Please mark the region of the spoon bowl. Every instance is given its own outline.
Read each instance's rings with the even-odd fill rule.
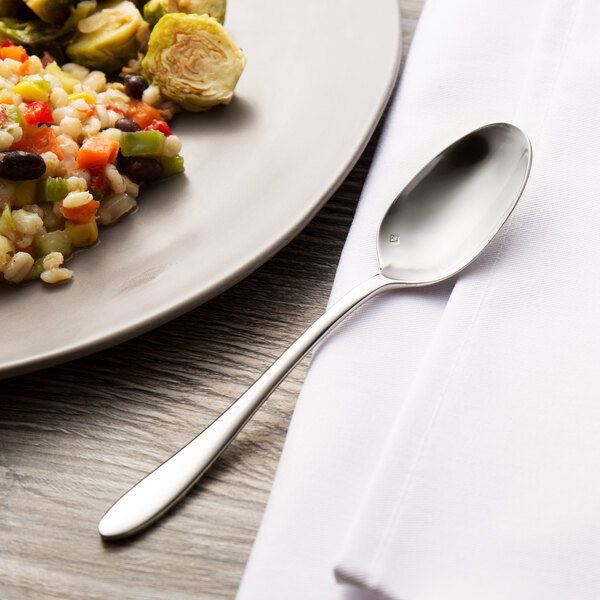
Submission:
[[[514,209],[527,181],[532,159],[531,145],[526,135],[518,128],[510,124],[498,123],[485,126],[463,137],[444,150],[428,163],[408,184],[395,199],[387,211],[380,226],[377,243],[378,256],[382,274],[388,277],[410,285],[426,285],[441,281],[454,275],[474,260],[487,245]]]
[[[318,341],[348,314],[374,295],[386,289],[429,285],[453,276],[477,257],[501,227],[514,208],[525,186],[531,166],[532,152],[529,140],[521,130],[511,124],[495,123],[478,129],[463,137],[436,156],[412,179],[387,210],[380,227],[376,243],[381,271],[347,294],[313,323],[255,383],[216,420],[189,443],[128,491],[107,512],[98,525],[100,535],[107,540],[123,538],[141,531],[172,507],[202,476],[232,441],[277,386]]]

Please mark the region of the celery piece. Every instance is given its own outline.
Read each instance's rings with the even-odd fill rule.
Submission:
[[[22,124],[22,117],[20,109],[17,105],[3,105],[2,107],[6,116],[6,120],[5,120],[4,124]]]
[[[60,252],[65,256],[71,253],[72,245],[70,232],[67,230],[58,230],[35,236],[33,243],[34,254],[38,257],[42,257],[54,251]]]
[[[65,71],[60,68],[56,62],[52,62],[45,67],[45,72],[52,75],[58,79],[65,90],[69,94],[73,93],[74,88],[76,84],[82,83],[76,77]]]
[[[9,232],[15,230],[15,224],[13,219],[12,214],[10,203],[7,203],[2,212],[0,216],[0,235],[4,235]]]
[[[39,202],[55,202],[63,200],[68,193],[68,186],[67,182],[64,178],[56,177],[48,177],[45,179],[39,180],[37,186],[37,198]]]
[[[25,281],[31,281],[39,278],[40,274],[44,271],[43,264],[43,256],[34,261],[34,263],[31,269],[25,278]]]
[[[173,157],[165,157],[163,156],[159,158],[159,162],[161,163],[163,170],[162,178],[167,177],[181,173],[184,171],[184,167],[183,158],[181,155],[177,155]]]
[[[132,156],[152,156],[161,155],[165,138],[164,134],[158,131],[139,131],[137,132],[123,132],[121,140],[121,144],[120,148],[123,155],[127,157]]]

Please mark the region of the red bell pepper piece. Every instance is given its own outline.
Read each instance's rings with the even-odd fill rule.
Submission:
[[[5,59],[9,58],[18,61],[22,63],[28,59],[28,54],[23,46],[16,46],[11,44],[10,46],[0,46],[0,59]]]
[[[35,101],[28,104],[23,110],[23,117],[26,123],[30,125],[37,125],[41,123],[53,123],[52,111],[48,102],[42,101]]]
[[[163,120],[154,119],[149,125],[144,128],[144,131],[158,131],[162,133],[166,136],[173,135],[167,123]]]

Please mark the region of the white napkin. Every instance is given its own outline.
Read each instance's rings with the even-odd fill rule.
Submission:
[[[600,598],[600,483],[600,384],[593,375],[600,352],[600,259],[600,3],[595,0],[453,0],[428,0],[341,260],[331,300],[377,271],[375,236],[380,219],[391,199],[424,163],[452,140],[485,123],[504,120],[520,125],[533,139],[534,167],[527,190],[509,224],[472,268],[450,283],[430,289],[391,292],[369,302],[320,347],[313,360],[293,418],[267,508],[238,595],[238,600],[368,600],[379,598],[404,600]]]

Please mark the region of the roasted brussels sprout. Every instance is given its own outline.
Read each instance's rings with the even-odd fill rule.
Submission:
[[[245,58],[241,51],[228,33],[216,20],[206,15],[196,15],[177,13],[164,15],[154,27],[150,37],[148,51],[142,62],[142,67],[145,77],[161,90],[162,94],[190,111],[202,111],[220,103],[228,104],[232,98],[234,89],[245,65]]]
[[[206,14],[223,24],[225,16],[226,6],[226,0],[151,0],[144,5],[143,12],[144,18],[153,27],[163,15],[171,13],[177,13],[196,14],[201,15]]]
[[[34,50],[38,50],[40,54],[45,50],[49,52],[57,58],[61,58],[62,54],[61,45],[68,42],[73,36],[79,21],[83,19],[96,9],[96,0],[84,0],[71,8],[69,17],[59,26],[51,26],[39,20],[23,20],[16,18],[0,18],[0,37],[10,39],[13,43],[27,46]]]
[[[34,47],[39,44],[44,44],[54,40],[60,36],[60,30],[52,28],[48,28],[48,26],[42,22],[37,20],[33,21],[22,21],[16,18],[0,18],[0,32],[3,38],[9,39],[14,43]]]
[[[59,25],[65,22],[69,14],[71,6],[74,3],[70,0],[24,0],[27,6],[44,22],[53,25]]]
[[[149,26],[143,19],[139,11],[133,3],[128,0],[113,0],[109,2],[101,4],[96,11],[78,23],[78,33],[73,42],[66,47],[66,53],[71,60],[90,68],[113,72],[119,69],[128,59],[135,58],[141,42],[146,34]]]

